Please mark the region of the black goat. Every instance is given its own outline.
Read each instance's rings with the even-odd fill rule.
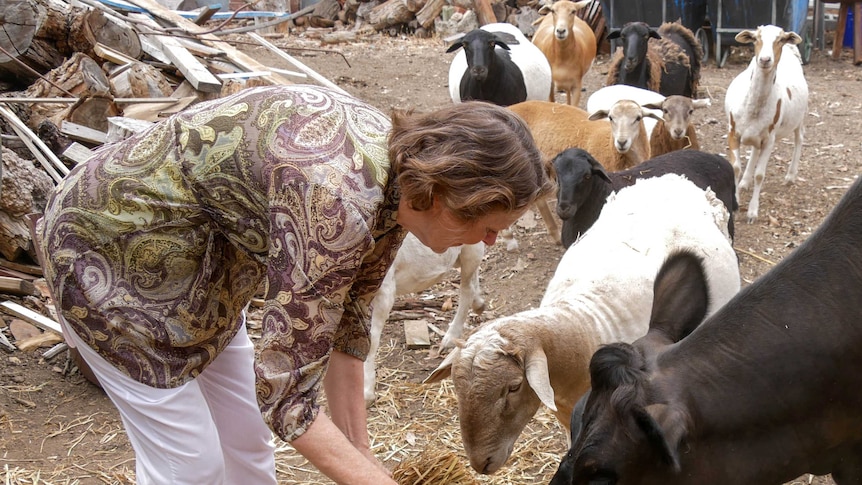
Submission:
[[[626,84],[658,92],[665,96],[680,95],[696,98],[703,56],[702,47],[691,31],[678,22],[664,22],[657,31],[644,22],[631,22],[609,34],[607,39],[621,39],[623,46],[614,56],[606,81],[607,85]]]
[[[634,184],[637,180],[672,173],[683,175],[702,189],[711,188],[718,199],[722,201],[729,213],[728,232],[732,240],[734,236],[733,213],[738,207],[735,195],[735,178],[732,166],[721,156],[694,150],[676,151],[649,159],[632,168],[616,172],[609,172],[587,151],[576,148],[569,148],[560,153],[552,160],[558,184],[556,212],[562,220],[561,238],[564,248],[568,247],[594,223],[599,216],[609,194],[620,189]]]
[[[685,485],[730,483],[745,485],[784,483],[805,473],[829,474],[838,485],[862,483],[862,372],[862,329],[858,304],[862,297],[862,177],[854,183],[818,229],[800,246],[699,325],[710,296],[699,258],[688,253],[671,256],[656,278],[649,332],[632,344],[616,343],[601,348],[591,357],[590,370],[592,389],[575,408],[576,416],[572,416],[572,445],[551,484]]]

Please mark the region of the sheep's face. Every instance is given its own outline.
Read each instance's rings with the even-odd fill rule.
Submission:
[[[483,474],[493,474],[503,466],[512,452],[515,440],[540,406],[540,400],[527,382],[523,356],[492,343],[474,353],[464,348],[461,358],[452,365],[452,378],[458,399],[459,420],[464,447],[472,468]],[[512,347],[509,343],[503,347]]]
[[[642,125],[643,114],[643,110],[635,101],[622,100],[614,104],[608,113],[608,119],[611,125],[615,149],[620,153],[625,154],[632,148],[637,141],[640,134],[640,129]]]
[[[786,32],[781,28],[773,25],[759,26],[756,32],[748,31],[743,31],[736,35],[736,41],[744,44],[749,43],[754,43],[755,51],[752,61],[761,69],[767,71],[773,70],[780,60],[782,55],[783,47],[787,44],[799,44],[802,40],[800,36],[793,32]]]
[[[672,139],[679,140],[685,137],[694,111],[694,107],[691,98],[683,96],[675,95],[667,98],[662,105],[662,115],[666,128]]]
[[[661,38],[656,30],[651,28],[646,24],[642,22],[632,22],[624,26],[617,36],[622,42],[624,55],[623,68],[627,73],[631,73],[642,65],[646,57],[650,38]]]
[[[593,176],[599,177],[602,169],[594,164],[595,159],[587,152],[581,149],[571,148],[562,152],[555,157],[553,163],[557,177],[557,201],[556,212],[563,221],[574,217],[580,207],[592,196]]]
[[[577,12],[591,3],[591,0],[583,0],[578,2],[574,2],[567,0],[558,0],[550,6],[542,7],[540,13],[550,12],[553,21],[555,38],[560,41],[567,39],[571,33],[577,17]]]

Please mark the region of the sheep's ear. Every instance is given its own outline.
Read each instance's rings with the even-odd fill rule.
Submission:
[[[590,5],[594,1],[592,0],[583,0],[581,1],[575,2],[575,5],[574,10],[576,11],[585,8]]]
[[[558,411],[554,401],[554,392],[550,384],[548,365],[546,355],[540,346],[528,352],[525,364],[527,380],[531,387],[538,396],[542,403],[554,412]]]
[[[756,32],[749,30],[743,30],[736,35],[735,38],[736,41],[743,44],[747,44],[754,43],[756,39]]]
[[[607,110],[597,110],[597,111],[590,115],[589,120],[594,121],[604,119],[608,117],[609,111]]]
[[[662,121],[664,120],[662,116],[652,109],[646,109],[646,106],[643,106],[641,112],[642,112],[642,116],[647,117],[653,118],[657,120]]]
[[[661,39],[661,35],[654,29],[650,28],[649,31],[649,36],[650,38]]]
[[[433,383],[441,381],[451,375],[451,367],[453,363],[460,355],[460,348],[456,348],[448,354],[437,368],[427,377],[423,381],[423,383]]]
[[[590,154],[588,153],[587,159],[591,166],[591,171],[593,175],[596,175],[610,183],[610,179],[603,165],[598,161]]]
[[[655,102],[647,103],[642,105],[642,108],[650,109],[651,110],[662,110],[663,105],[663,101],[661,102]]]
[[[606,38],[610,40],[621,38],[620,37],[621,30],[613,30],[608,34]]]
[[[454,52],[463,46],[462,42],[459,41],[454,43],[445,51],[448,53]]]
[[[786,43],[795,44],[799,44],[802,42],[802,38],[794,32],[786,32],[781,36],[781,40]]]
[[[711,102],[710,99],[706,98],[704,99],[693,99],[692,102],[692,106],[695,108],[703,108],[711,106]]]
[[[495,39],[495,45],[502,48],[506,50],[511,50],[509,46],[505,41],[497,39],[496,41]]]

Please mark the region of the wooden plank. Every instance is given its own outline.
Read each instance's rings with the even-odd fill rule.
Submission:
[[[15,114],[4,105],[0,105],[0,115],[7,120],[12,128],[30,150],[50,176],[58,183],[69,173],[69,169],[62,163],[44,143],[40,138],[35,135]]]
[[[70,160],[77,164],[84,163],[92,157],[94,153],[93,151],[77,142],[74,142],[62,152],[61,156]]]
[[[52,332],[44,332],[39,335],[25,339],[20,341],[16,341],[19,349],[23,351],[27,351],[43,347],[52,346],[59,343],[64,342],[62,335]]]
[[[313,79],[322,85],[347,95],[350,95],[346,91],[316,72],[311,69],[259,35],[255,33],[248,33],[249,36],[263,46],[275,54],[289,62]]]
[[[0,331],[0,346],[10,351],[14,351],[18,349],[8,340],[8,339],[2,331]]]
[[[63,120],[61,123],[60,132],[63,134],[71,138],[94,144],[104,144],[107,138],[107,134],[105,133],[85,126]]]
[[[193,86],[200,91],[218,93],[221,89],[221,82],[208,70],[204,64],[200,61],[176,39],[168,35],[156,35],[156,31],[144,28],[145,32],[141,35],[147,38],[163,52]],[[131,14],[130,17],[153,29],[160,28],[152,19],[140,14]]]
[[[45,330],[53,331],[62,335],[62,327],[56,322],[48,318],[43,315],[11,301],[5,301],[0,304],[0,309],[12,315],[25,320]]]
[[[132,4],[147,10],[153,15],[173,23],[190,33],[198,35],[204,44],[217,48],[225,52],[227,57],[249,71],[261,71],[267,68],[250,56],[243,53],[228,43],[221,40],[216,36],[208,32],[207,28],[198,25],[161,5],[154,0],[130,0]],[[287,79],[275,73],[267,79],[277,84],[293,84]]]
[[[139,62],[138,60],[127,55],[110,47],[97,42],[94,47],[94,51],[96,55],[103,59],[115,63],[113,64],[124,65],[133,64]]]
[[[157,104],[146,104],[132,105],[124,108],[123,113],[124,117],[154,122],[172,114],[182,110],[193,102],[197,100],[197,96],[187,96],[183,98],[173,99],[172,102]]]
[[[41,267],[36,265],[32,265],[12,262],[7,260],[4,258],[0,258],[0,267],[24,273],[33,275],[39,277],[43,277],[43,272]]]
[[[430,348],[430,336],[428,331],[427,322],[423,320],[404,320],[404,328],[406,347],[409,349],[417,349]]]
[[[32,282],[19,278],[0,276],[0,293],[12,294],[21,296],[34,295],[38,294],[35,287]]]
[[[54,357],[60,353],[69,349],[68,345],[64,342],[65,343],[60,343],[54,346],[50,349],[46,351],[41,356],[47,360],[48,360]]]

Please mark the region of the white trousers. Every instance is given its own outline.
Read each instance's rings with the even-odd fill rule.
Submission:
[[[276,485],[274,454],[271,431],[263,420],[256,399],[253,366],[254,348],[243,325],[228,347],[195,379],[177,388],[160,390],[135,381],[118,370],[100,356],[73,332],[68,332],[67,339],[71,338],[83,358],[92,369],[102,387],[118,410],[135,453],[137,483],[143,485]]]

